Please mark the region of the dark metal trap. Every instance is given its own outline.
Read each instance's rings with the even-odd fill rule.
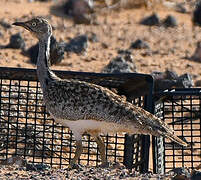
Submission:
[[[37,79],[35,70],[14,68],[0,68],[0,133],[0,160],[5,160],[12,156],[18,156],[22,157],[31,163],[42,163],[47,164],[53,167],[66,167],[71,159],[74,155],[75,147],[75,142],[71,131],[57,123],[49,116],[43,103],[42,93],[40,89],[40,85]],[[153,81],[151,76],[139,74],[105,74],[55,71],[60,77],[77,79],[87,81],[107,87],[121,95],[123,95],[129,101],[148,110],[151,110],[151,106]],[[149,146],[149,136],[145,136],[135,135],[131,137],[121,133],[120,134],[103,136],[104,141],[106,145],[106,154],[109,161],[123,162],[128,168],[134,168],[139,171],[146,171],[148,170]],[[83,144],[84,148],[83,153],[79,161],[81,164],[95,166],[99,164],[100,160],[96,144],[92,137],[86,134],[83,138]]]

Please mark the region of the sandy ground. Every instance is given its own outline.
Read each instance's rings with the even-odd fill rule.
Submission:
[[[144,40],[150,45],[151,55],[145,50],[132,50],[132,54],[139,73],[150,73],[153,71],[164,71],[167,69],[175,71],[180,75],[185,73],[189,73],[193,75],[193,81],[201,80],[201,70],[200,72],[201,63],[193,61],[188,58],[192,56],[195,50],[197,42],[201,40],[201,29],[198,27],[192,28],[191,16],[191,12],[184,14],[163,8],[159,8],[155,11],[162,21],[167,15],[174,15],[178,21],[178,26],[173,28],[166,28],[162,26],[156,27],[149,27],[138,24],[143,17],[153,14],[153,10],[148,10],[143,8],[124,10],[109,13],[102,15],[98,15],[98,25],[74,25],[71,19],[55,8],[59,4],[59,0],[47,2],[33,2],[31,3],[27,0],[1,0],[0,9],[0,19],[11,24],[17,20],[27,20],[34,16],[43,16],[48,18],[54,28],[53,33],[57,40],[67,42],[72,38],[82,34],[88,34],[92,32],[96,34],[99,42],[90,42],[87,53],[79,55],[73,54],[65,54],[64,58],[60,64],[52,66],[52,69],[65,70],[95,72],[100,72],[113,58],[117,56],[117,51],[121,49],[128,49],[131,43],[138,39]],[[31,64],[28,57],[22,55],[21,50],[9,49],[0,49],[0,67],[14,67],[35,68],[34,64]],[[0,45],[4,45],[8,44],[10,36],[20,31],[25,41],[27,49],[37,42],[28,32],[21,28],[15,27],[7,29],[0,26]],[[106,48],[104,44],[108,45]]]

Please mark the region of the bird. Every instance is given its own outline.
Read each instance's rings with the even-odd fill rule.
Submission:
[[[83,149],[82,142],[82,134],[87,133],[94,137],[97,144],[101,159],[101,167],[108,167],[109,163],[106,158],[106,154],[105,145],[100,136],[102,134],[122,132],[125,132],[129,134],[147,134],[166,137],[175,142],[183,146],[187,146],[188,144],[176,136],[171,128],[163,121],[152,114],[139,107],[135,106],[124,98],[116,94],[107,88],[88,82],[72,79],[62,79],[55,74],[49,67],[50,39],[52,35],[52,28],[49,22],[42,17],[34,17],[33,19],[26,21],[16,21],[13,25],[22,27],[31,32],[32,35],[38,39],[39,43],[39,49],[36,72],[39,80],[43,95],[43,100],[50,114],[56,122],[60,123],[71,130],[74,136],[76,143],[76,148],[74,158],[69,162],[69,167],[73,168],[78,166],[78,160],[81,155]]]

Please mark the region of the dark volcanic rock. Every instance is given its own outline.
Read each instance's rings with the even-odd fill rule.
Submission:
[[[3,20],[1,18],[0,23],[0,24],[3,28],[7,29],[11,28],[11,25]]]
[[[166,72],[161,72],[155,71],[150,74],[155,78],[153,79],[165,79],[174,80],[178,79],[179,76],[178,76],[176,72],[168,70],[164,71]]]
[[[201,26],[201,1],[199,1],[196,5],[195,9],[193,13],[192,21],[194,25],[196,25]]]
[[[185,3],[180,3],[176,4],[176,11],[182,13],[188,13],[187,7],[185,7]]]
[[[149,26],[159,25],[160,24],[160,20],[157,14],[153,13],[155,14],[150,15],[152,16],[145,17],[145,18],[141,20],[140,24],[146,25]]]
[[[81,53],[87,50],[88,46],[88,37],[85,35],[82,35],[78,36],[73,39],[68,43],[65,44],[65,51],[68,52],[72,52],[80,54]]]
[[[51,65],[53,64],[57,64],[61,62],[64,57],[64,50],[65,46],[64,43],[60,43],[56,42],[56,39],[54,44],[53,42],[50,46],[50,59]]]
[[[165,89],[170,89],[174,88],[177,82],[175,81],[177,80],[162,79],[154,79],[154,90],[155,92],[162,91],[167,90]]]
[[[90,14],[94,12],[93,9],[93,5],[91,1],[83,0],[69,0],[65,3],[64,8],[65,13],[72,16],[75,23],[78,24],[91,24],[92,20],[92,16]]]
[[[3,37],[3,34],[0,30],[0,37]]]
[[[125,52],[121,52],[120,55],[115,58],[111,61],[110,61],[108,65],[105,66],[101,72],[104,73],[132,73],[136,72],[136,67],[133,61],[133,57],[132,57],[131,53]]]
[[[197,80],[195,83],[196,88],[197,87],[201,87],[201,80]]]
[[[193,83],[192,76],[189,74],[184,74],[180,76],[178,76],[175,72],[167,70],[168,71],[162,72],[152,72],[152,74],[154,81],[154,89],[156,92],[159,91],[163,91],[167,89],[178,88],[190,88],[194,86],[194,81]]]
[[[8,45],[5,46],[5,48],[21,49],[24,50],[25,48],[25,44],[24,40],[21,35],[22,34],[19,33],[15,34],[10,37],[10,41]]]
[[[181,180],[184,179],[182,180],[189,179],[191,176],[190,171],[188,169],[184,168],[175,168],[170,171],[171,172],[175,173],[174,174],[172,178],[174,180]]]
[[[132,42],[130,48],[135,49],[149,49],[150,48],[147,42],[144,41],[140,39],[138,39],[134,42]]]
[[[192,59],[194,61],[201,62],[201,42],[199,41],[198,40],[196,48],[194,53],[190,59]]]
[[[41,163],[35,164],[27,163],[26,166],[26,170],[29,171],[41,171],[50,170],[51,169],[49,165]]]
[[[167,16],[163,22],[164,26],[169,27],[174,27],[178,26],[178,24],[177,20],[174,16],[170,15],[168,16]]]
[[[127,55],[131,55],[131,51],[127,50],[125,50],[119,49],[118,52],[119,55],[125,55],[123,54]]]
[[[72,0],[67,0],[65,4],[64,5],[64,11],[67,15],[71,15],[72,14],[73,2]]]
[[[54,37],[52,36],[51,35],[50,48],[50,63],[51,65],[60,63],[61,61],[64,57],[64,52],[65,44],[63,43],[58,43]],[[30,57],[30,61],[34,64],[38,63],[37,62],[38,52],[39,48],[39,44],[37,42],[37,44],[31,47],[27,50],[27,53]]]
[[[166,70],[164,73],[164,78],[172,80],[175,80],[179,78],[179,77],[175,71]]]
[[[178,77],[177,81],[177,85],[182,87],[183,88],[190,88],[194,86],[194,81],[193,83],[192,75],[189,74],[189,73],[185,73],[187,74],[184,74]]]
[[[31,63],[36,64],[37,62],[38,53],[39,49],[39,44],[38,43],[28,49],[26,52],[26,53],[30,58]]]

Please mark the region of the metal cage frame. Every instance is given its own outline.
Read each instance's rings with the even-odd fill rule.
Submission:
[[[13,68],[9,68],[1,67],[0,70],[0,111],[0,160],[5,160],[12,156],[21,156],[28,159],[29,162],[34,163],[41,163],[48,164],[53,167],[58,167],[60,168],[66,166],[72,157],[75,147],[73,136],[69,130],[54,122],[48,115],[42,101],[42,94],[40,89],[40,85],[37,78],[35,69]],[[153,78],[149,75],[135,73],[115,74],[108,74],[92,73],[65,71],[55,71],[60,77],[87,81],[93,83],[112,89],[116,90],[118,94],[126,97],[128,101],[142,107],[146,110],[151,112],[153,111],[152,102]],[[122,161],[128,169],[134,168],[141,172],[147,172],[149,165],[149,152],[150,140],[149,136],[137,135],[129,136],[116,134],[118,135],[108,135],[103,137],[106,145],[106,153],[108,160],[112,159],[114,161]],[[99,156],[96,145],[94,145],[94,141],[89,135],[83,136],[84,146],[84,155],[80,158],[79,162],[85,164],[99,165]]]
[[[158,138],[154,137],[152,145],[153,151],[154,164],[153,165],[155,173],[164,173],[172,169],[179,167],[186,167],[192,169],[196,168],[197,166],[201,164],[201,88],[188,88],[184,89],[175,89],[155,94],[155,98],[154,102],[155,108],[155,115],[163,119],[167,123],[174,129],[176,134],[190,145],[187,147],[183,147],[169,141],[165,138]]]

